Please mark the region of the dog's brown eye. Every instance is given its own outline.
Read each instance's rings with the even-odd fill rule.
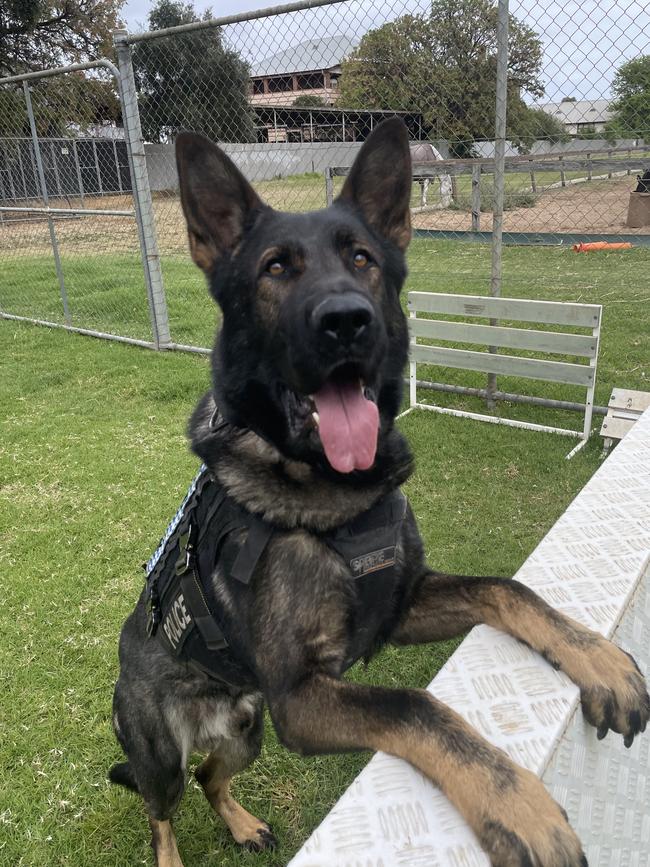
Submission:
[[[358,250],[355,254],[353,259],[355,267],[359,269],[365,268],[369,263],[369,257],[364,251]]]
[[[284,265],[278,260],[273,260],[267,265],[266,270],[270,275],[275,276],[280,276],[284,274],[286,269]]]

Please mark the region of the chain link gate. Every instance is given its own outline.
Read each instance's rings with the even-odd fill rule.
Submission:
[[[164,298],[157,310],[148,275],[150,264],[142,228],[142,194],[134,180],[131,143],[125,134],[129,129],[118,69],[108,60],[97,61],[0,80],[0,117],[3,126],[0,141],[0,309],[4,318],[24,319],[76,331],[159,348],[169,341],[165,326]]]

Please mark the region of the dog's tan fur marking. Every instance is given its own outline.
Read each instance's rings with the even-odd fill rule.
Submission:
[[[469,823],[484,847],[490,854],[493,865],[521,864],[509,846],[501,851],[494,828],[501,828],[517,836],[528,848],[529,858],[533,851],[539,862],[547,867],[563,867],[565,862],[561,855],[566,849],[577,860],[581,851],[579,839],[565,821],[558,806],[536,776],[528,771],[512,764],[515,777],[512,787],[506,790],[495,784],[494,774],[484,767],[460,761],[449,751],[434,746],[418,732],[412,732],[406,739],[388,735],[382,749],[407,760],[436,782]],[[459,718],[452,725],[464,728],[476,738],[476,733]],[[556,832],[564,837],[561,852],[557,850]],[[508,761],[504,753],[503,760]]]
[[[289,744],[306,752],[324,748],[327,752],[363,748],[383,751],[407,760],[436,784],[464,816],[490,854],[494,867],[524,864],[523,860],[513,860],[517,846],[531,858],[531,862],[549,867],[562,867],[566,863],[579,863],[580,842],[555,803],[536,776],[514,764],[507,755],[488,743],[455,712],[422,690],[389,691],[397,698],[398,692],[408,713],[401,717],[383,712],[378,690],[317,675],[291,696],[280,712],[280,726]]]
[[[368,509],[394,485],[380,483],[356,489],[350,486],[343,487],[334,480],[325,478],[305,463],[284,460],[278,450],[250,430],[229,439],[214,470],[220,481],[234,499],[272,523],[290,529],[301,525],[322,532],[347,521]],[[200,435],[195,429],[195,444],[199,447],[202,435],[207,441],[212,436],[209,425],[215,406],[211,398],[204,406]],[[404,467],[404,476],[408,475],[410,467]]]
[[[516,581],[502,580],[487,581],[432,574],[425,578],[414,601],[392,638],[397,644],[427,642],[453,636],[479,623],[484,623],[514,636],[541,654],[553,666],[562,670],[580,687],[583,711],[589,722],[600,728],[604,726],[624,734],[630,731],[630,713],[647,704],[646,689],[643,677],[629,656],[608,640],[548,606],[542,599]]]
[[[151,843],[154,853],[157,867],[184,867],[178,851],[175,835],[170,820],[160,821],[149,816],[149,822],[152,834],[152,839]]]
[[[222,763],[217,755],[213,753],[208,756],[197,769],[196,776],[202,787],[208,801],[214,810],[225,822],[237,843],[257,849],[265,849],[268,843],[264,836],[270,834],[270,829],[268,825],[245,810],[230,794],[230,787],[231,777],[226,775]]]

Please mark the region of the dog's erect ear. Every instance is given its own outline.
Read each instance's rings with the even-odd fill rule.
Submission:
[[[210,140],[196,133],[180,133],[176,140],[176,156],[182,208],[187,222],[191,255],[195,263],[207,273],[211,272],[217,260],[234,249],[242,236],[243,229],[252,212],[265,207],[252,187],[230,159]]]
[[[412,182],[411,162],[407,129],[399,118],[391,118],[378,125],[364,143],[349,173],[339,198],[355,204],[361,211],[367,223],[376,231],[393,242],[403,251],[407,248],[411,235],[410,212],[409,206]]]

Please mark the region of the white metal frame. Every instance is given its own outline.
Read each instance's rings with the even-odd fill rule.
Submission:
[[[602,305],[422,292],[412,291],[408,296],[410,343],[409,388],[409,407],[399,418],[418,408],[492,423],[580,438],[580,443],[566,456],[569,460],[587,443],[591,430],[597,364],[602,316]],[[497,374],[509,374],[533,379],[578,385],[586,387],[585,411],[583,432],[423,403],[417,401],[417,363],[425,363]],[[454,348],[418,342],[418,337],[431,340],[482,345],[588,358],[588,364],[575,363]],[[590,330],[581,334],[422,318],[418,318],[418,313],[433,313],[492,320],[501,319],[518,322],[577,327]]]

